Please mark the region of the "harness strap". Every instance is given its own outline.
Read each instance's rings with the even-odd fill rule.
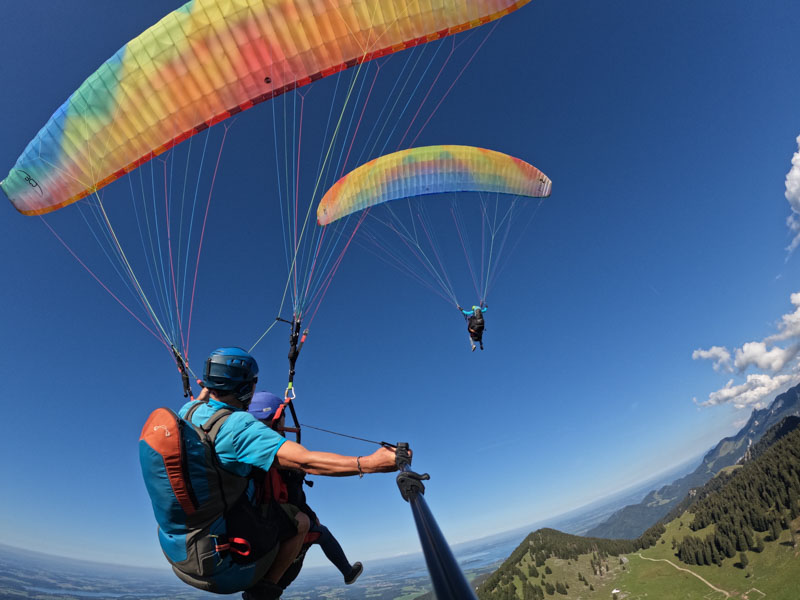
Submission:
[[[250,543],[246,539],[242,538],[233,537],[228,539],[227,543],[221,543],[217,540],[215,540],[215,551],[220,554],[227,551],[242,556],[249,556],[251,549]]]
[[[230,409],[222,408],[216,411],[202,426],[202,428],[208,435],[213,444],[220,429],[224,422],[233,412]]]
[[[186,420],[191,422],[191,418],[194,413],[199,407],[199,406],[203,404],[202,402],[198,402],[192,406],[187,412],[185,419]]]
[[[198,427],[193,424],[191,419],[196,410],[202,405],[207,405],[208,401],[201,401],[195,403],[187,412],[185,420],[207,437],[213,458],[213,464],[217,477],[218,486],[220,490],[223,507],[223,513],[227,513],[229,508],[224,485],[223,468],[215,449],[215,441],[220,429],[227,418],[234,412],[225,408],[218,409],[203,425]],[[247,489],[245,485],[243,492]]]

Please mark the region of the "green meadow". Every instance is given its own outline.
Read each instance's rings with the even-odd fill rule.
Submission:
[[[566,591],[566,595],[558,591],[545,593],[545,597],[585,600],[617,598],[617,600],[673,600],[721,600],[727,598],[746,600],[800,600],[800,519],[793,520],[791,529],[782,532],[777,541],[766,541],[762,553],[746,552],[748,563],[745,567],[740,564],[740,554],[724,560],[721,566],[707,566],[687,565],[678,560],[672,545],[672,540],[680,541],[686,535],[704,536],[713,531],[711,527],[694,532],[689,527],[693,516],[685,512],[681,517],[667,524],[665,532],[654,547],[632,554],[600,558],[595,555],[584,554],[573,560],[548,558],[544,566],[537,568],[538,576],[526,578],[529,583],[547,589],[548,582],[554,587],[561,583]],[[526,553],[518,565],[523,574],[528,575],[533,559]],[[514,582],[518,598],[525,599],[525,581],[516,576]],[[793,539],[797,540],[797,548],[793,544]]]

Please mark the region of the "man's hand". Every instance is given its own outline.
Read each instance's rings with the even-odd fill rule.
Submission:
[[[360,462],[363,473],[374,472],[392,472],[397,470],[395,450],[384,447],[381,447],[372,454],[367,456],[361,456]]]

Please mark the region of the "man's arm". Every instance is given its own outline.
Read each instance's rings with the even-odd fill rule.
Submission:
[[[372,454],[359,457],[341,455],[327,452],[311,451],[297,443],[287,440],[282,444],[277,453],[276,458],[279,465],[284,468],[298,468],[314,475],[339,476],[351,476],[366,473],[391,472],[397,470],[395,452],[386,448],[382,447]]]

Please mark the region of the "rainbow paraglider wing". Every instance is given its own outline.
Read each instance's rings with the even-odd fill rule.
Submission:
[[[551,181],[535,167],[521,160],[499,152],[475,147],[451,145],[439,145],[404,150],[383,156],[360,166],[343,177],[326,192],[318,207],[317,220],[319,225],[326,225],[352,213],[386,201],[428,194],[469,191],[474,192],[490,192],[529,197],[546,197],[550,195]]]
[[[474,27],[502,17],[530,1],[526,0],[193,0],[170,14],[123,47],[82,84],[57,111],[34,138],[0,186],[18,210],[27,215],[45,214],[85,197],[198,132],[263,101],[366,61]]]

